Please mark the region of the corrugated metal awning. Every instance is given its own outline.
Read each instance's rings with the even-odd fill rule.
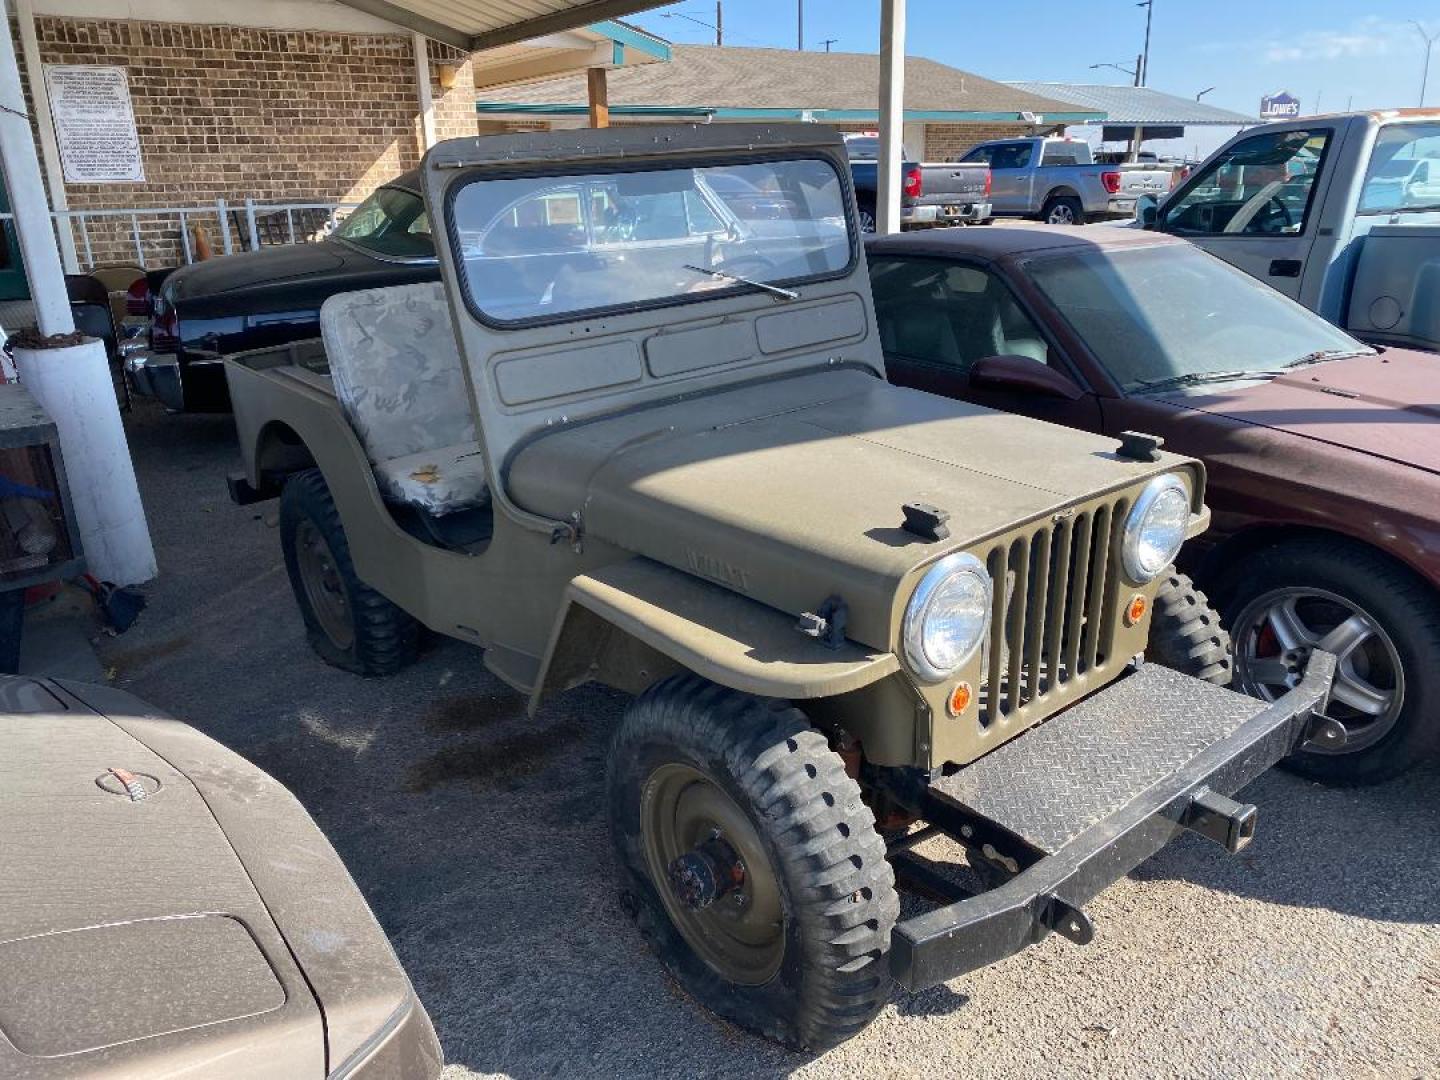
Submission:
[[[340,0],[342,3],[459,48],[474,51],[497,47],[661,6],[671,0]]]

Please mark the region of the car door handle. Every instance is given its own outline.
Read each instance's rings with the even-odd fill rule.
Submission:
[[[1280,277],[1297,278],[1301,276],[1302,262],[1297,259],[1276,259],[1271,261],[1269,268],[1269,275],[1273,277]]]

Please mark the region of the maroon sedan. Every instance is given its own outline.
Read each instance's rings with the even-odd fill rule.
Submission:
[[[1214,528],[1186,551],[1195,574],[1227,620],[1235,644],[1237,683],[1249,693],[1271,700],[1295,684],[1311,649],[1326,649],[1340,658],[1330,712],[1350,733],[1343,751],[1308,751],[1292,765],[1310,777],[1336,782],[1371,783],[1399,774],[1440,740],[1440,355],[1367,347],[1263,284],[1181,240],[1118,229],[1066,230],[1018,227],[921,233],[877,239],[868,248],[879,331],[893,382],[1095,432],[1143,431],[1163,436],[1168,448],[1204,459]]]

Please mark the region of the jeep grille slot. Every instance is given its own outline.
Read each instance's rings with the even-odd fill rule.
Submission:
[[[1113,650],[1119,583],[1116,560],[1128,499],[1088,508],[993,546],[984,559],[994,582],[990,632],[984,644],[979,724],[985,729],[1038,705],[1045,705],[1081,677],[1105,665]]]

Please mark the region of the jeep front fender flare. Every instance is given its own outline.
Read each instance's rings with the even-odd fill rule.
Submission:
[[[796,630],[794,617],[717,585],[641,556],[572,579],[529,702],[532,713],[547,694],[594,680],[635,692],[680,668],[741,692],[793,700],[828,698],[861,688],[900,670],[894,653],[872,651],[848,641],[834,650]]]

